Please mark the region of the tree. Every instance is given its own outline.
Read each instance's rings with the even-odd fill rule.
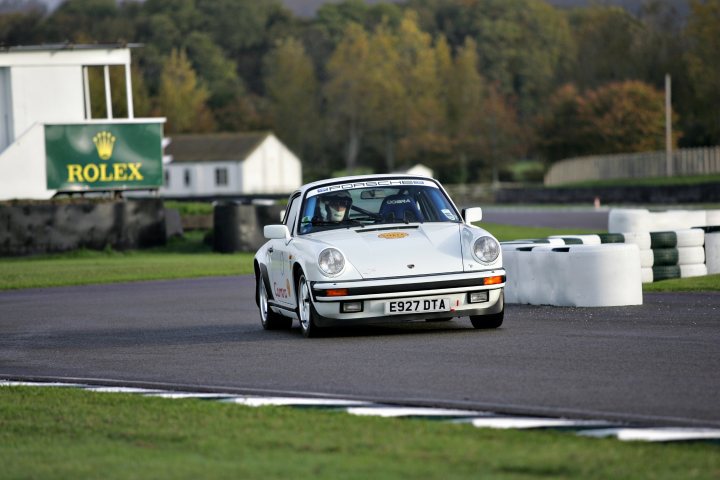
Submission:
[[[367,67],[370,55],[368,35],[360,25],[351,22],[347,28],[344,36],[327,63],[328,81],[325,87],[325,94],[327,101],[328,114],[332,117],[335,128],[345,136],[345,167],[350,172],[356,168],[358,156],[368,127],[368,112],[365,100],[369,95],[369,86],[366,76],[368,71]]]
[[[210,36],[205,33],[195,31],[188,35],[184,43],[187,52],[194,69],[207,87],[209,95],[207,103],[217,121],[220,130],[233,130],[235,126],[244,124],[243,111],[235,108],[240,98],[246,95],[246,87],[236,71],[236,64],[225,56],[221,48],[213,42]]]
[[[300,154],[301,158],[309,154],[321,139],[321,131],[318,107],[318,86],[313,65],[302,44],[294,38],[289,38],[278,43],[275,48],[264,58],[265,86],[270,105],[270,116],[274,130],[289,147]]]
[[[484,80],[478,70],[477,44],[469,36],[463,46],[459,48],[453,63],[449,66],[450,71],[442,76],[447,87],[447,119],[448,133],[453,145],[453,161],[449,163],[457,173],[455,180],[460,183],[465,183],[468,179],[468,165],[469,159],[476,156],[479,136],[485,133],[479,120],[483,109]],[[444,50],[441,43],[439,50]]]
[[[605,85],[579,96],[574,86],[565,86],[558,91],[550,101],[551,113],[540,127],[540,135],[544,140],[540,148],[551,162],[572,156],[608,154],[662,150],[665,144],[665,126],[664,93],[645,83],[638,81],[624,81]],[[678,122],[675,116],[674,123]]]
[[[44,41],[84,43],[111,43],[134,40],[135,32],[133,21],[122,14],[120,9],[114,0],[67,0],[58,7],[48,18],[42,26]]]
[[[370,38],[370,52],[366,74],[368,85],[368,96],[366,106],[368,110],[369,124],[372,144],[381,152],[385,160],[385,168],[389,173],[395,169],[396,150],[398,140],[404,133],[404,120],[403,111],[405,107],[407,89],[402,77],[397,39],[387,23],[379,25]]]
[[[479,61],[479,69],[488,81],[498,86],[503,97],[516,97],[519,111],[523,118],[529,118],[540,109],[545,98],[554,90],[556,79],[561,72],[567,69],[574,56],[574,46],[569,25],[565,14],[542,0],[410,0],[410,8],[419,9],[423,27],[430,32],[444,35],[453,49],[459,48],[468,36],[477,42]]]
[[[717,56],[720,48],[720,0],[707,0],[703,2],[691,0],[691,12],[685,32],[689,45],[687,56],[688,70],[694,93],[691,128],[699,144],[720,144],[720,63]]]
[[[587,8],[573,10],[570,15],[570,22],[577,49],[577,55],[574,61],[574,67],[568,76],[580,89],[593,88],[608,82],[615,82],[638,77],[639,73],[638,57],[635,52],[639,49],[638,41],[644,28],[640,21],[623,8],[615,6],[592,6]]]
[[[207,89],[198,82],[196,74],[191,65],[184,50],[173,49],[162,71],[158,101],[158,109],[156,113],[167,117],[166,129],[168,133],[205,132],[214,130],[214,121],[206,103],[209,96]]]
[[[625,82],[608,84],[586,94],[586,100],[581,106],[581,115],[585,117],[590,128],[583,135],[586,140],[586,148],[594,154],[650,151],[665,149],[665,122],[664,93],[643,82],[637,81],[627,81]]]
[[[445,135],[446,127],[445,106],[442,102],[442,87],[438,67],[438,61],[431,36],[420,29],[415,12],[408,11],[403,18],[398,31],[399,69],[403,83],[407,91],[403,111],[405,129],[404,136],[399,143],[399,152],[406,165],[410,160],[421,161],[449,153],[449,143]]]
[[[583,143],[583,132],[587,131],[592,127],[584,123],[588,118],[581,116],[582,105],[584,101],[577,88],[574,84],[566,84],[558,89],[550,98],[546,107],[546,113],[540,118],[538,128],[538,151],[549,161],[559,160],[582,154],[587,151],[587,147]]]

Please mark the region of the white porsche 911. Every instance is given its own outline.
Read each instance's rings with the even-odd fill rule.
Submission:
[[[291,328],[293,320],[298,318],[304,337],[316,336],[320,328],[328,326],[425,320],[445,320],[468,315],[474,328],[497,328],[502,324],[504,313],[503,291],[506,275],[502,262],[500,244],[490,233],[471,224],[482,219],[481,208],[469,208],[460,213],[438,181],[429,178],[406,175],[367,175],[324,180],[305,185],[291,195],[282,224],[264,226],[264,236],[270,240],[255,254],[256,299],[263,327],[267,329]]]

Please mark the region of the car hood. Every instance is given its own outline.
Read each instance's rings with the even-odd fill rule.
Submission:
[[[331,240],[327,237],[321,239],[342,251],[346,258],[357,270],[363,278],[379,278],[457,272],[463,272],[463,257],[460,230],[462,225],[454,223],[429,223],[425,224],[401,226],[394,228],[372,229],[352,229],[332,232]]]

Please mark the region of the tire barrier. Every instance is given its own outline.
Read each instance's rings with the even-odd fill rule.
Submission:
[[[649,232],[650,240],[650,255],[643,250],[640,255],[642,268],[652,267],[652,275],[648,272],[643,272],[643,283],[647,283],[674,278],[682,278],[707,274],[707,269],[705,265],[706,254],[703,246],[705,242],[705,232],[698,228],[658,232]]]
[[[505,299],[506,303],[585,307],[636,305],[642,304],[642,277],[638,246],[634,244],[614,243],[596,245],[570,244],[563,246],[533,243],[502,243],[504,266],[507,272]]]
[[[647,254],[641,246],[641,256],[642,277],[644,283],[671,278],[680,278],[720,273],[720,210],[675,210],[654,212],[644,209],[612,209],[609,214],[608,232],[626,231],[638,236],[649,232],[651,243],[649,248],[652,254],[652,264]],[[626,239],[632,234],[624,233]],[[644,270],[652,266],[652,271]]]
[[[572,244],[601,245],[601,240],[599,235],[589,234],[591,235],[554,235],[547,238],[554,239],[560,239],[564,241],[564,243],[568,245]]]
[[[513,251],[520,249],[524,251],[533,250],[538,246],[549,247],[581,245],[610,245],[615,244],[636,245],[638,249],[638,264],[640,268],[640,283],[647,283],[667,279],[703,275],[705,271],[712,273],[720,272],[720,227],[703,227],[666,231],[614,233],[581,235],[556,235],[543,239],[527,239],[508,242],[502,242],[504,252],[512,247]],[[713,232],[716,243],[705,245],[706,231]],[[511,288],[509,304],[514,302],[512,290],[518,290]],[[526,304],[528,299],[519,294],[522,301]],[[711,265],[705,266],[706,259]]]
[[[612,233],[629,232],[645,232],[666,231],[711,225],[708,220],[717,221],[720,214],[718,210],[675,210],[656,212],[652,212],[646,209],[611,209],[609,213],[608,226],[608,232]]]

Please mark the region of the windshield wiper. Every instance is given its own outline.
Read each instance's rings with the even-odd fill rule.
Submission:
[[[308,222],[301,222],[301,224],[310,224],[314,226],[356,226],[365,227],[365,224],[359,221],[352,219],[346,219],[339,222],[328,221],[320,220],[315,220]]]

